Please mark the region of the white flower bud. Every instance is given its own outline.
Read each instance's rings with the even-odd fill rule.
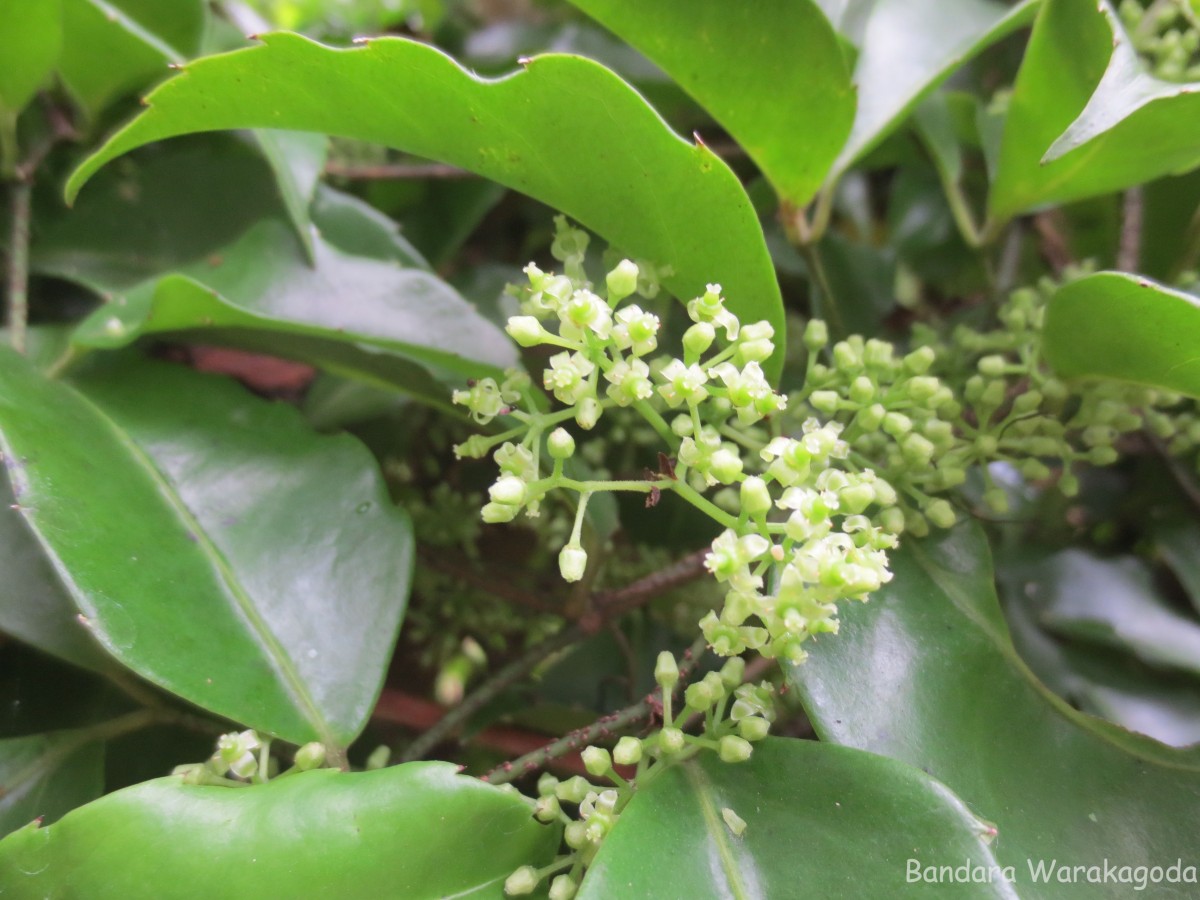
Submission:
[[[567,459],[574,455],[576,447],[573,437],[564,428],[558,427],[550,434],[547,440],[547,446],[550,456],[555,459]]]
[[[519,868],[509,875],[504,884],[505,893],[510,896],[529,894],[535,890],[540,880],[537,870],[532,866],[525,865]]]
[[[635,765],[642,759],[642,743],[640,739],[632,736],[622,736],[614,748],[612,755],[615,762],[619,765],[628,766]]]
[[[514,316],[508,320],[505,330],[521,347],[532,347],[540,344],[547,333],[545,329],[534,316]]]
[[[525,482],[519,477],[512,475],[504,475],[489,488],[489,497],[495,503],[515,506],[519,506],[524,502],[527,492]]]
[[[569,544],[561,550],[559,557],[560,572],[564,580],[568,582],[577,582],[583,577],[587,563],[587,553],[577,544]]]
[[[625,258],[612,270],[606,275],[606,283],[608,291],[608,300],[611,306],[636,292],[639,273],[638,265]]]

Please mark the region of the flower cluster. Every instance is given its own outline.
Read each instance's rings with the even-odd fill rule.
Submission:
[[[863,599],[890,579],[886,554],[903,524],[892,485],[870,470],[851,465],[841,423],[824,424],[811,416],[789,436],[779,426],[788,401],[769,384],[761,364],[774,353],[774,330],[768,321],[741,323],[715,283],[685,305],[691,325],[682,333],[680,356],[658,355],[660,317],[627,300],[644,291],[641,267],[622,259],[597,287],[583,276],[586,236],[560,221],[554,251],[568,274],[548,273],[532,264],[525,269],[529,284],[517,292],[522,314],[509,319],[507,330],[522,347],[555,347],[542,373],[542,385],[565,408],[546,413],[514,372],[481,390],[481,383],[454,396],[478,421],[503,414],[517,425],[490,437],[477,436],[455,448],[459,455],[478,457],[492,450],[499,473],[481,513],[486,522],[510,522],[520,514],[537,515],[545,494],[558,487],[580,494],[574,530],[559,555],[560,572],[568,582],[583,578],[588,558],[582,542],[583,513],[593,492],[618,490],[676,494],[725,527],[707,559],[708,568],[727,591],[724,609],[706,616],[701,626],[717,653],[731,656],[751,648],[766,656],[802,661],[801,644],[814,633],[836,631],[835,602],[847,598]],[[565,466],[577,449],[567,423],[588,431],[614,407],[637,411],[667,445],[668,470],[642,481],[581,481],[568,476]],[[705,494],[719,491],[724,508]]]
[[[549,896],[558,900],[571,900],[583,875],[636,791],[650,784],[663,770],[704,750],[714,751],[726,763],[742,763],[753,755],[753,744],[766,738],[776,715],[773,685],[744,682],[745,668],[743,660],[735,657],[685,688],[683,708],[676,715],[672,704],[680,679],[679,664],[670,652],[662,652],[657,661],[654,675],[662,693],[663,727],[643,738],[626,735],[620,738],[612,749],[589,745],[580,755],[591,779],[606,779],[612,786],[599,785],[580,775],[562,781],[548,773],[539,778],[535,817],[545,823],[562,822],[565,842],[570,851],[542,869],[524,865],[506,879],[505,890],[510,895],[531,894],[543,880],[550,878]],[[699,735],[684,732],[686,722],[703,716],[704,727]],[[617,768],[625,769],[627,777],[618,773]]]
[[[223,734],[218,739],[215,751],[205,763],[187,764],[176,767],[173,774],[182,775],[185,783],[232,786],[266,782],[273,777],[280,777],[275,758],[270,755],[271,739],[263,737],[253,730]],[[293,767],[281,775],[318,768],[326,763],[326,751],[324,745],[312,741],[298,749],[295,755]]]

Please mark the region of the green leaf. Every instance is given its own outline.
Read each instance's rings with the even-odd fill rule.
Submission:
[[[311,221],[309,211],[319,179],[323,171],[328,150],[328,140],[323,136],[290,131],[256,130],[251,135],[273,170],[283,204],[310,261],[315,261]]]
[[[64,84],[89,119],[95,119],[114,101],[166,75],[169,64],[178,65],[197,48],[206,23],[207,5],[201,0],[176,0],[168,5],[156,0],[62,0],[64,11],[63,44],[59,72]]]
[[[391,504],[372,458],[351,438],[313,436],[293,409],[256,400],[233,383],[174,366],[118,358],[70,386],[45,379],[14,352],[0,351],[0,440],[23,515],[100,642],[112,655],[147,679],[211,711],[296,742],[318,739],[339,747],[353,739],[369,716],[386,668],[405,603],[411,568],[412,540],[408,518]]]
[[[1047,310],[1043,340],[1044,355],[1057,374],[1066,378],[1096,377],[1116,379],[1175,391],[1200,397],[1200,299],[1144,278],[1117,272],[1101,272],[1067,283],[1053,296]]]
[[[38,274],[51,275],[79,283],[101,293],[118,291],[218,253],[260,219],[286,215],[271,168],[254,143],[232,135],[207,135],[153,147],[102,172],[86,195],[70,210],[48,201],[35,207],[36,230],[31,251],[31,266]]]
[[[768,319],[776,329],[778,347],[783,348],[784,318],[780,293],[755,213],[734,173],[704,146],[692,146],[678,138],[630,87],[602,66],[580,57],[549,55],[527,61],[524,71],[492,82],[476,79],[435,48],[398,38],[382,38],[356,49],[336,50],[288,33],[264,36],[262,45],[196,61],[146,99],[150,107],[79,167],[68,182],[68,199],[106,162],[142,144],[180,134],[232,128],[280,128],[314,131],[376,142],[475,171],[550,204],[608,239],[624,253],[674,268],[665,285],[683,300],[701,294],[707,282],[721,282],[733,310],[745,320]],[[781,367],[782,349],[765,366],[773,378]]]
[[[110,794],[67,815],[57,824],[39,829],[34,823],[0,842],[0,891],[17,898],[67,895],[83,884],[94,900],[145,896],[148,887],[161,900],[198,896],[245,897],[503,897],[503,880],[521,864],[548,864],[558,846],[559,829],[536,823],[529,800],[457,774],[454,766],[443,763],[415,763],[368,772],[346,773],[325,769],[287,776],[247,788],[184,785],[179,777],[161,778]]]
[[[45,652],[86,668],[103,669],[110,664],[107,656],[77,618],[78,613],[73,601],[18,512],[17,501],[7,478],[0,478],[0,570],[4,575],[0,582],[0,630]],[[17,464],[6,456],[4,460],[6,467]]]
[[[0,35],[0,129],[11,126],[17,114],[24,108],[53,70],[58,61],[62,40],[62,0],[44,0],[34,3],[23,0],[0,0],[0,22],[4,23]]]
[[[1031,880],[1027,861],[1090,866],[1105,859],[1120,865],[1164,865],[1194,853],[1192,835],[1177,822],[1190,820],[1200,800],[1200,754],[1170,748],[1074,710],[1034,678],[1014,650],[997,603],[987,543],[978,527],[962,526],[931,540],[907,540],[893,556],[894,580],[867,603],[845,609],[840,635],[813,645],[809,661],[788,673],[822,739],[878,753],[922,768],[967,801],[975,813],[995,823],[999,836],[993,847],[1000,865],[1015,867],[1021,895],[1095,894],[1096,885],[1040,887]]]
[[[1200,118],[1200,83],[1183,84],[1161,80],[1147,73],[1144,65],[1111,9],[1103,3],[1097,8],[1106,19],[1112,34],[1112,54],[1100,82],[1081,113],[1047,150],[1044,159],[1049,164],[1065,157],[1093,172],[1091,178],[1102,179],[1103,190],[1092,187],[1093,193],[1107,192],[1169,174],[1178,174],[1200,165],[1200,144],[1197,140],[1195,124]]]
[[[307,266],[289,229],[281,222],[266,219],[210,261],[201,262],[121,294],[80,323],[72,338],[77,345],[109,349],[126,346],[142,335],[212,329],[290,333],[326,342],[346,344],[361,354],[395,354],[461,376],[482,376],[518,362],[514,344],[501,330],[478,314],[450,286],[425,270],[404,269],[395,263],[350,256],[314,238],[315,266]],[[363,371],[370,369],[372,360],[363,360]],[[288,356],[286,344],[279,351]]]
[[[1024,0],[1013,7],[989,0],[956,0],[951,4],[938,0],[877,0],[867,17],[853,79],[858,88],[858,108],[851,133],[834,167],[835,174],[843,173],[875,147],[898,126],[917,103],[962,64],[988,46],[1030,22],[1040,0]]]
[[[1027,590],[1037,607],[1040,620],[1047,629],[1059,634],[1125,650],[1148,663],[1200,675],[1200,622],[1176,611],[1157,594],[1151,574],[1139,560],[1128,558],[1104,560],[1072,548],[1054,555],[1021,573],[1030,582]]]
[[[1066,202],[1107,193],[1199,164],[1200,158],[1192,125],[1200,109],[1195,86],[1162,83],[1139,72],[1140,63],[1106,5],[1083,0],[1046,0],[1037,22],[1011,98],[995,183],[989,202],[992,216],[1000,222],[1042,204]]]
[[[361,199],[323,184],[318,183],[310,210],[313,223],[324,240],[347,254],[398,263],[405,267],[432,271],[431,265],[424,257],[402,234],[394,221]]]
[[[630,3],[619,0],[570,0],[574,4],[647,55],[694,97],[745,149],[781,197],[796,206],[804,206],[817,191],[846,140],[854,117],[854,92],[836,33],[813,0],[801,0],[764,7],[753,4],[732,4],[718,0],[670,0],[653,3]]]
[[[581,887],[580,900],[617,897],[811,897],[896,896],[903,885],[903,896],[942,896],[944,887],[910,882],[907,861],[917,858],[922,866],[979,866],[986,872],[996,862],[984,839],[990,828],[942,785],[909,765],[852,749],[808,741],[771,738],[757,745],[749,762],[731,766],[709,752],[665,771],[637,793],[602,846]],[[971,896],[1014,896],[997,873],[996,883],[979,885]],[[734,834],[723,816],[729,809],[747,824],[741,835]]]
[[[99,797],[103,791],[104,744],[94,739],[91,730],[57,732],[0,740],[0,835],[5,835],[40,817],[51,823],[73,809]]]

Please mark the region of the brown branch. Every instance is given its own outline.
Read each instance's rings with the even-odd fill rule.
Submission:
[[[1136,272],[1140,266],[1141,249],[1144,213],[1144,191],[1139,185],[1124,191],[1122,202],[1122,217],[1118,248],[1116,258],[1116,268],[1121,271]]]
[[[594,596],[591,611],[574,624],[538,644],[496,672],[406,748],[401,760],[408,761],[422,758],[455,733],[473,715],[503,691],[527,675],[553,655],[599,632],[609,623],[666,592],[695,579],[703,572],[703,558],[706,551],[697,551],[667,568],[644,577],[623,588]]]
[[[496,784],[504,784],[544,767],[552,760],[572,752],[578,752],[595,740],[611,737],[634,723],[650,719],[660,714],[662,708],[661,689],[657,689],[639,702],[599,719],[590,725],[574,731],[536,751],[505,763],[483,776],[481,780]],[[706,640],[701,636],[685,653],[675,694],[681,690],[705,650]]]

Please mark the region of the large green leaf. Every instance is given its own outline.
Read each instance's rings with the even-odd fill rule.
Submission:
[[[275,185],[273,170],[253,143],[231,135],[208,135],[154,147],[101,173],[90,189],[70,211],[48,198],[34,210],[38,225],[31,249],[31,265],[35,272],[75,281],[100,293],[118,292],[201,259],[211,258],[256,222],[267,217],[284,217],[285,211]]]
[[[107,656],[79,621],[76,607],[21,517],[9,480],[4,478],[0,480],[0,572],[4,573],[0,583],[0,629],[45,652],[87,668],[103,668],[108,661]],[[5,465],[13,465],[12,461],[5,457]]]
[[[69,811],[98,797],[103,792],[103,771],[104,747],[90,731],[60,731],[59,732],[0,740],[0,835],[5,835],[39,818],[54,821]]]
[[[1193,85],[1167,85],[1140,73],[1140,63],[1106,5],[1087,0],[1046,0],[1039,16],[1011,98],[996,178],[989,201],[992,216],[1001,221],[1042,204],[1061,203],[1107,193],[1200,163],[1193,124],[1200,109]]]
[[[1112,378],[1200,396],[1200,298],[1136,276],[1117,272],[1101,272],[1067,283],[1053,296],[1047,311],[1043,341],[1044,355],[1059,376]]]
[[[62,55],[59,70],[62,81],[89,118],[96,118],[114,101],[168,74],[168,65],[182,63],[187,56],[196,50],[205,27],[207,6],[202,0],[176,0],[166,5],[159,0],[62,0],[64,11]]]
[[[1039,0],[1024,0],[1013,7],[987,0],[877,0],[866,18],[853,80],[858,89],[858,108],[851,134],[835,165],[835,173],[843,172],[892,132],[919,100],[951,74],[961,64],[991,44],[1032,20]]]
[[[259,46],[198,60],[147,97],[148,108],[80,166],[68,182],[69,199],[106,162],[142,144],[180,134],[234,128],[278,128],[315,131],[372,141],[467,168],[549,203],[603,236],[625,253],[673,268],[666,286],[684,300],[701,293],[707,282],[721,282],[734,310],[746,320],[768,319],[783,336],[784,320],[780,293],[756,216],[734,173],[704,146],[693,146],[677,137],[631,88],[601,65],[579,57],[550,55],[527,60],[524,71],[492,82],[475,78],[435,48],[399,38],[374,39],[365,46],[344,50],[326,47],[293,34],[266,35]],[[773,376],[779,372],[783,352],[778,351],[767,367]]]
[[[1092,177],[1101,178],[1109,191],[1200,166],[1200,143],[1196,136],[1196,124],[1200,119],[1200,85],[1164,81],[1150,75],[1110,8],[1104,4],[1098,5],[1113,34],[1111,60],[1085,108],[1047,151],[1044,159],[1050,163],[1071,155],[1089,168],[1102,169]],[[1082,150],[1094,142],[1095,151]]]
[[[997,603],[986,540],[978,527],[964,526],[925,541],[908,540],[893,556],[894,581],[867,602],[845,609],[840,634],[813,646],[809,661],[789,673],[821,738],[888,756],[920,767],[952,789],[975,813],[995,823],[999,836],[993,848],[1000,865],[1016,867],[1019,891],[1030,896],[1128,896],[1129,884],[1034,884],[1028,866],[1057,860],[1056,865],[1165,865],[1194,858],[1194,832],[1180,822],[1192,822],[1200,805],[1200,753],[1170,748],[1074,710],[1037,681],[1015,653]]]
[[[850,77],[837,37],[822,11],[810,0],[793,0],[764,7],[757,4],[731,4],[722,0],[664,0],[652,3],[630,3],[619,0],[570,0],[580,8],[647,55],[689,92],[746,150],[782,198],[798,206],[806,204],[817,191],[850,132],[855,106]]]
[[[81,323],[72,338],[79,345],[107,348],[121,347],[146,334],[213,329],[233,329],[264,332],[265,347],[270,348],[273,334],[289,333],[326,343],[345,344],[358,355],[378,357],[380,353],[395,354],[460,376],[485,375],[518,361],[512,341],[497,327],[481,316],[447,284],[423,269],[407,269],[394,262],[350,256],[314,236],[315,265],[308,266],[288,227],[279,221],[265,220],[213,257],[115,296]],[[382,360],[363,359],[360,369],[366,373]],[[289,356],[287,344],[280,344],[279,353]]]
[[[360,731],[377,695],[405,603],[411,568],[411,532],[407,516],[392,506],[370,455],[352,439],[315,437],[291,409],[257,400],[232,383],[174,366],[117,359],[70,386],[47,380],[14,352],[0,352],[0,440],[23,515],[99,640],[113,656],[152,682],[214,712],[298,742],[316,738],[344,746]]]
[[[16,116],[26,105],[57,63],[62,41],[62,0],[43,0],[33,3],[23,0],[0,0],[0,22],[4,22],[0,34],[0,128],[10,127]]]
[[[730,766],[709,752],[667,771],[637,793],[600,850],[583,883],[579,898],[648,897],[733,898],[945,896],[945,886],[923,882],[913,869],[948,865],[988,872],[997,864],[985,840],[990,825],[979,820],[945,787],[909,765],[844,747],[790,739],[769,739],[757,746],[749,763]],[[1014,895],[999,871],[991,882],[975,886],[972,897],[1009,897]],[[724,817],[727,809],[746,823],[743,833],[735,835]]]
[[[178,777],[157,779],[105,796],[45,828],[32,824],[0,842],[0,893],[16,898],[72,895],[85,885],[87,896],[99,900],[145,896],[160,898],[231,897],[335,897],[357,900],[390,897],[503,897],[503,881],[518,865],[548,863],[558,846],[559,828],[537,824],[529,800],[456,774],[455,766],[443,763],[415,763],[370,772],[344,773],[326,769],[288,776],[248,788],[188,786]]]

